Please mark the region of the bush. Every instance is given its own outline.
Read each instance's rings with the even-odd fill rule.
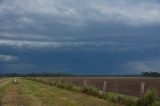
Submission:
[[[156,106],[156,101],[157,95],[156,97],[157,91],[154,89],[149,89],[145,94],[145,95],[140,98],[137,103],[137,106]]]
[[[95,88],[90,86],[87,86],[82,88],[82,93],[84,93],[90,95],[99,97],[100,96],[99,91],[99,90]]]
[[[71,90],[75,89],[74,88],[73,85],[69,82],[65,82],[64,85],[64,89]]]
[[[136,100],[135,99],[131,97],[126,97],[121,95],[117,95],[107,94],[107,92],[104,96],[105,98],[104,99],[109,101],[113,103],[124,104],[122,105],[129,106],[136,106]]]
[[[132,98],[128,98],[122,97],[121,101],[117,102],[123,104],[125,104],[127,106],[136,106],[136,100]]]

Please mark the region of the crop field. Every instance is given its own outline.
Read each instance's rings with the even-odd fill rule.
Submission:
[[[135,100],[140,97],[140,91],[141,82],[145,82],[145,90],[146,90],[153,87],[157,89],[159,93],[160,87],[160,79],[156,78],[127,78],[109,77],[111,78],[103,77],[31,77],[33,78],[1,78],[0,81],[0,106],[151,106],[149,105],[132,105]],[[86,87],[87,86],[91,86],[98,89],[98,92],[102,90],[104,81],[106,81],[106,91],[109,96],[102,98],[103,93],[100,97],[96,92],[95,94],[96,90],[88,89],[92,92],[84,90],[83,90],[84,82]],[[58,85],[57,86],[56,81],[61,81],[59,82],[65,84],[63,85]],[[66,85],[66,82],[72,84],[72,86],[70,86]],[[156,98],[157,104],[160,98]],[[123,98],[118,98],[122,96]],[[82,91],[80,88],[83,88]],[[126,101],[124,98],[127,98]],[[159,106],[157,105],[152,105],[155,106]],[[133,101],[129,100],[132,99]]]
[[[106,91],[118,93],[124,94],[132,96],[138,96],[138,98],[141,94],[141,83],[144,82],[145,84],[144,90],[146,91],[150,88],[156,88],[158,91],[160,97],[160,78],[146,78],[132,77],[134,78],[130,77],[67,77],[55,78],[51,77],[53,78],[46,78],[49,80],[62,80],[63,82],[67,81],[72,83],[77,86],[83,86],[85,80],[86,84],[97,88],[101,90],[102,88],[103,90],[103,84],[105,80],[107,84],[106,85]]]

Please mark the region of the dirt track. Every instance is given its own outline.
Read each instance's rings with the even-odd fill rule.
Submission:
[[[26,94],[26,93],[22,88],[20,84],[19,83],[21,82],[19,82],[16,84],[13,83],[13,81],[11,81],[8,88],[7,89],[5,93],[4,91],[4,94],[1,100],[1,102],[0,106],[41,106],[40,104],[36,104],[38,103],[33,100],[36,100],[32,97]],[[8,82],[6,82],[4,83],[3,81],[3,85],[6,83]]]
[[[2,86],[7,83],[7,80],[5,79],[1,79],[0,82],[0,86]]]
[[[17,106],[18,105],[18,101],[17,94],[18,96],[17,90],[17,86],[11,86],[9,89],[8,93],[6,94],[2,100],[2,106],[15,106],[16,105]]]

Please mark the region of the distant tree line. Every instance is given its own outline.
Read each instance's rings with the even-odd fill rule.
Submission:
[[[140,74],[133,75],[135,74],[131,75],[98,75],[84,74],[75,74],[61,73],[51,73],[44,72],[40,73],[30,73],[26,74],[14,73],[5,73],[1,74],[0,72],[0,77],[160,77],[160,73],[158,72],[142,72],[140,76]]]
[[[47,73],[43,72],[45,73],[30,73],[26,74],[12,73],[0,74],[0,77],[54,77],[67,76],[73,76],[75,75],[61,73]]]
[[[138,74],[136,75],[132,74],[134,75],[105,75],[91,74],[75,74],[61,73],[51,73],[43,72],[41,73],[27,73],[29,74],[22,73],[24,74],[16,73],[5,73],[1,74],[0,72],[0,77],[141,77],[140,73],[138,76]]]
[[[158,72],[142,72],[142,76],[147,77],[160,77],[160,73]]]

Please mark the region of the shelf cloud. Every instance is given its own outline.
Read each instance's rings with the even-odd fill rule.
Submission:
[[[25,72],[38,70],[42,67],[41,69],[48,70],[50,72],[56,72],[56,70],[75,73],[93,73],[100,72],[100,74],[119,73],[117,74],[128,73],[137,73],[139,69],[150,69],[150,66],[145,62],[150,61],[157,61],[156,59],[160,57],[160,20],[160,0],[87,0],[83,1],[77,0],[12,0],[14,1],[6,0],[0,0],[0,62],[4,62],[0,65],[0,69],[9,71],[13,69],[8,67],[13,65],[12,61],[15,61],[17,65],[14,65],[15,71],[19,72],[20,68],[15,68],[22,65]],[[159,71],[158,65],[153,65],[151,69],[154,71]],[[56,68],[57,63],[60,66],[67,66],[64,68]],[[27,69],[28,64],[33,66]],[[127,69],[127,65],[131,67]],[[123,70],[128,70],[127,72]]]

